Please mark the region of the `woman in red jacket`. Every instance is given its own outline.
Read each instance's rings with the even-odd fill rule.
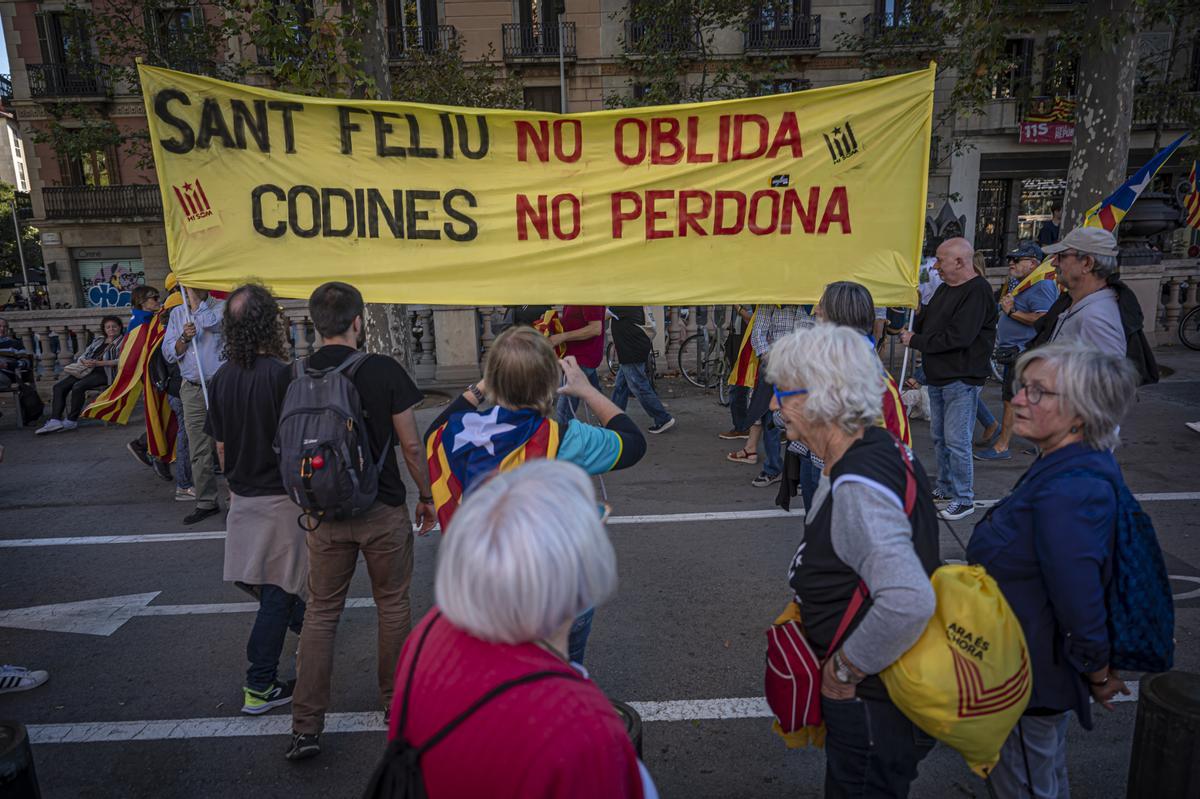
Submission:
[[[615,555],[599,517],[594,489],[582,468],[563,462],[537,459],[511,472],[499,473],[473,490],[458,510],[441,545],[435,581],[436,606],[411,633],[401,655],[390,717],[389,752],[379,775],[415,760],[429,798],[487,796],[493,799],[640,799],[657,794],[608,698],[567,660],[567,637],[574,619],[584,610],[605,601],[616,588]],[[390,784],[396,774],[386,774],[374,787]]]

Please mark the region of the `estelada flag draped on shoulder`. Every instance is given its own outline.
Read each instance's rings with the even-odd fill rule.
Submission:
[[[1056,271],[1052,263],[1050,258],[1046,258],[1043,262],[1018,283],[1011,291],[1011,296],[1015,297],[1041,280],[1055,280],[1056,276]]]
[[[540,333],[548,338],[553,335],[563,333],[564,328],[561,318],[556,309],[550,309],[545,312],[541,318],[534,322],[532,326]],[[566,355],[567,348],[564,343],[555,348],[556,355],[561,358]]]
[[[759,359],[750,342],[750,338],[757,312],[756,310],[745,328],[736,358],[727,381],[728,385],[734,386],[753,387],[757,380],[759,365]]]
[[[173,461],[178,423],[170,407],[165,393],[157,390],[148,376],[150,359],[160,346],[165,335],[165,324],[158,313],[135,309],[120,352],[114,381],[81,413],[85,417],[126,425],[139,397],[145,392],[146,410],[147,450],[152,456],[168,461]]]
[[[555,458],[560,444],[560,430],[557,422],[543,417],[536,411],[527,409],[513,411],[496,406],[488,413],[473,411],[452,414],[427,440],[427,457],[433,496],[440,525],[444,534],[464,494],[478,482],[493,473],[513,469],[534,458]]]

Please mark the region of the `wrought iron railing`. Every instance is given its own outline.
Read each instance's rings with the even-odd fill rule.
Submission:
[[[901,44],[919,44],[930,38],[924,27],[930,20],[928,12],[911,11],[876,13],[868,14],[863,17],[864,34],[869,40],[887,35],[889,40]]]
[[[41,190],[47,219],[111,219],[136,217],[161,218],[163,213],[159,186],[151,184],[131,184],[126,185],[95,187],[46,187]]]
[[[535,24],[505,23],[502,27],[503,53],[505,60],[550,60],[559,58],[559,28],[557,24],[545,26]],[[576,56],[576,30],[574,22],[563,22],[562,27],[562,52],[564,58],[574,60]]]
[[[639,19],[629,19],[625,21],[625,46],[627,52],[636,52],[645,46],[652,46],[659,49],[673,50],[677,49],[688,53],[701,51],[701,36],[692,19],[683,18],[670,23],[655,22]]]
[[[4,74],[0,76],[0,101],[7,103],[13,99],[13,88],[10,74]]]
[[[1134,97],[1132,125],[1136,127],[1155,127],[1161,118],[1165,126],[1185,125],[1194,121],[1200,114],[1200,93],[1168,93],[1154,90],[1160,87],[1150,87]]]
[[[389,53],[390,60],[402,60],[415,51],[430,53],[441,52],[450,50],[457,35],[456,27],[451,25],[409,26],[387,29]]]
[[[107,87],[103,75],[104,69],[98,65],[37,64],[27,66],[30,88],[30,97],[35,98],[82,97],[98,97],[107,95]]]
[[[744,48],[746,52],[781,52],[819,49],[821,42],[820,15],[809,15],[794,18],[790,27],[781,27],[774,24],[768,25],[759,20],[752,20],[744,33]]]

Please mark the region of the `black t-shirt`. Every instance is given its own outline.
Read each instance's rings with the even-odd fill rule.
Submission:
[[[360,395],[373,458],[378,460],[386,447],[395,447],[398,443],[394,431],[392,416],[403,412],[420,402],[423,396],[415,384],[399,363],[387,356],[372,354],[357,370],[353,381]],[[379,480],[378,500],[390,506],[398,506],[405,503],[406,491],[399,469],[398,461],[393,452],[392,456],[385,458]],[[326,369],[338,366],[356,350],[342,345],[328,345],[316,351],[307,362],[310,369]]]
[[[281,481],[278,459],[273,447],[280,412],[292,374],[291,366],[271,357],[258,356],[250,370],[227,361],[213,376],[209,385],[210,404],[205,429],[215,440],[223,443],[225,452],[225,474],[231,491],[239,496],[252,497],[286,494]]]
[[[613,316],[610,327],[611,334],[616,350],[619,364],[644,364],[649,357],[652,347],[652,340],[640,326],[646,324],[643,306],[612,306],[607,309]]]
[[[525,305],[523,306],[511,306],[513,313],[513,324],[517,326],[531,326],[540,319],[552,307],[548,305]]]

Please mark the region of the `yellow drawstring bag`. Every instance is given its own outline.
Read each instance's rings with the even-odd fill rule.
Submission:
[[[937,602],[936,611],[918,641],[880,675],[893,702],[917,727],[960,752],[972,770],[985,779],[998,760],[1000,749],[1029,703],[1032,685],[1031,666],[1022,627],[993,578],[979,565],[948,565],[937,568],[931,579]]]

